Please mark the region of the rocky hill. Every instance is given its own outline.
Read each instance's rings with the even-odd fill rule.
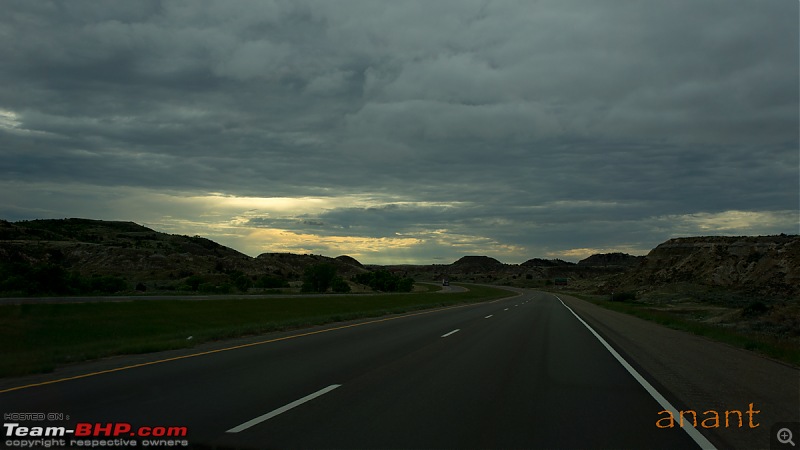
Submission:
[[[449,266],[449,272],[453,274],[458,273],[464,274],[469,273],[490,273],[502,270],[504,269],[506,265],[495,259],[487,256],[464,256]]]
[[[447,278],[452,281],[456,281],[506,285],[527,288],[534,288],[552,285],[555,279],[584,280],[590,280],[620,273],[629,269],[630,265],[594,265],[590,264],[582,265],[557,259],[549,259],[533,258],[521,264],[509,264],[503,263],[494,258],[486,256],[465,256],[450,264],[422,265],[407,265],[385,266],[391,270],[419,280],[430,280],[435,281]],[[624,255],[633,258],[638,258],[628,255]]]
[[[645,260],[645,256],[635,256],[623,253],[617,252],[616,253],[596,254],[582,260],[577,263],[580,266],[606,266],[629,267],[635,267],[641,264]]]
[[[314,255],[298,255],[267,253],[254,258],[205,238],[165,234],[131,222],[118,222],[80,219],[26,221],[13,223],[0,220],[0,291],[7,295],[31,293],[44,289],[51,294],[65,294],[75,290],[75,285],[100,285],[97,280],[113,281],[114,286],[148,291],[197,290],[203,288],[207,292],[221,293],[262,283],[266,287],[278,287],[300,279],[306,267],[324,262],[334,265],[342,276],[350,276],[365,271],[354,258],[344,257],[337,259]],[[38,288],[26,278],[38,278],[47,286]],[[50,283],[46,277],[64,278]],[[59,288],[58,283],[70,285]]]
[[[346,255],[342,255],[335,258],[336,259],[346,264],[359,268],[364,268],[364,266],[358,261],[354,258]]]
[[[573,266],[576,264],[558,259],[548,259],[534,258],[528,260],[520,265],[526,267],[566,267]]]
[[[621,281],[625,286],[644,291],[659,289],[671,285],[695,285],[726,290],[756,297],[800,298],[800,235],[781,235],[777,236],[742,237],[695,237],[671,239],[659,245],[648,254],[642,263],[623,277]]]
[[[59,283],[78,282],[83,286],[117,286],[154,292],[196,290],[216,292],[251,286],[267,288],[283,286],[299,281],[307,267],[322,263],[334,264],[340,276],[349,279],[360,273],[380,268],[421,281],[434,281],[447,278],[453,281],[501,284],[535,288],[549,286],[557,279],[568,279],[571,288],[603,294],[622,290],[634,293],[642,300],[709,297],[750,299],[755,298],[800,299],[800,236],[728,237],[696,237],[672,239],[657,246],[646,257],[615,253],[593,255],[575,264],[561,260],[534,258],[520,264],[506,264],[487,256],[466,256],[450,264],[366,267],[350,256],[332,258],[316,255],[299,255],[284,253],[265,253],[254,258],[204,238],[161,233],[131,222],[116,222],[82,219],[16,221],[15,223],[0,220],[0,294],[24,294],[34,277],[46,285],[51,278],[62,279]]]

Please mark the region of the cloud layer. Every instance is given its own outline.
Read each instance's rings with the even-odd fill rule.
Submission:
[[[0,217],[12,220],[70,216],[133,220],[167,231],[206,235],[248,253],[291,251],[353,255],[369,262],[448,262],[464,254],[487,254],[512,263],[545,256],[578,259],[593,249],[641,252],[674,235],[798,233],[798,3],[716,0],[667,2],[447,1],[429,2],[149,1],[100,4],[93,2],[9,2],[0,23]]]

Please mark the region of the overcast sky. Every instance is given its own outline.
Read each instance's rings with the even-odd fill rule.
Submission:
[[[349,256],[366,263],[449,263],[465,255],[487,255],[512,264],[536,257],[576,261],[597,252],[643,253],[674,236],[798,234],[798,67],[799,17],[797,0],[376,1],[5,1],[0,19],[0,218],[11,220],[76,217],[133,221],[163,232],[205,236],[253,256],[267,251]]]

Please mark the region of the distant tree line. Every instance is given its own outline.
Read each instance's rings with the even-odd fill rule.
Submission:
[[[0,291],[5,295],[19,295],[23,296],[44,295],[74,295],[97,294],[111,294],[129,289],[128,284],[124,278],[112,275],[97,275],[89,277],[84,276],[77,272],[69,272],[61,266],[53,264],[39,264],[11,263],[0,265]]]
[[[375,271],[367,272],[359,274],[354,277],[354,281],[360,284],[366,285],[375,291],[388,292],[410,292],[413,288],[414,280],[411,278],[398,276],[385,269]]]
[[[131,282],[120,276],[112,275],[83,275],[78,272],[71,272],[62,266],[50,263],[31,264],[22,262],[0,264],[0,295],[11,296],[106,295],[133,290],[143,292],[149,290],[144,282]],[[266,289],[289,288],[289,282],[281,276],[267,274],[256,277],[237,270],[231,270],[220,273],[200,275],[188,272],[184,278],[168,290],[186,291],[210,294],[228,294],[236,292],[248,292],[251,288]],[[337,293],[351,293],[351,284],[339,275],[335,266],[329,263],[322,263],[307,267],[302,277],[302,291],[323,293],[330,291]],[[368,286],[375,291],[386,292],[410,292],[413,288],[414,279],[399,276],[383,269],[359,274],[352,278],[352,282]]]
[[[337,274],[335,265],[323,263],[307,267],[304,273],[302,291],[323,293],[329,291],[337,293],[346,293],[351,291],[350,284]],[[414,279],[396,275],[384,269],[358,274],[352,278],[352,282],[368,286],[375,291],[388,292],[410,292],[413,288]]]
[[[271,275],[263,275],[259,277],[248,275],[241,271],[235,270],[225,272],[219,276],[205,276],[193,274],[187,277],[178,288],[178,290],[196,292],[207,294],[227,294],[237,292],[247,293],[251,288],[264,289],[275,289],[288,288],[289,284],[285,279]]]
[[[0,263],[0,296],[48,296],[81,295],[107,295],[134,290],[141,292],[148,291],[146,282],[130,282],[121,276],[113,275],[95,275],[87,276],[75,271],[69,271],[61,265],[49,263],[32,264],[23,262]],[[251,276],[239,271],[229,271],[218,275],[199,275],[188,272],[186,277],[170,289],[162,285],[162,289],[195,292],[207,294],[227,294],[237,292],[248,292],[251,288],[270,289],[288,288],[289,284],[285,279],[274,275]]]

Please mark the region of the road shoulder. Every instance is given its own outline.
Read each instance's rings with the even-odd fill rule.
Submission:
[[[625,314],[608,310],[571,296],[558,294],[561,299],[620,352],[634,366],[642,369],[642,375],[649,379],[677,408],[697,411],[699,420],[708,417],[704,412],[713,410],[723,414],[720,427],[705,429],[700,426],[699,431],[719,448],[769,448],[771,426],[777,422],[800,422],[800,370],[788,365],[757,354],[698,336],[675,330]],[[725,428],[724,411],[733,410],[746,411],[751,403],[761,412],[754,416],[758,427],[749,428],[748,414],[744,414],[744,427],[738,428],[738,418]],[[653,411],[653,427],[660,417],[657,411]]]

